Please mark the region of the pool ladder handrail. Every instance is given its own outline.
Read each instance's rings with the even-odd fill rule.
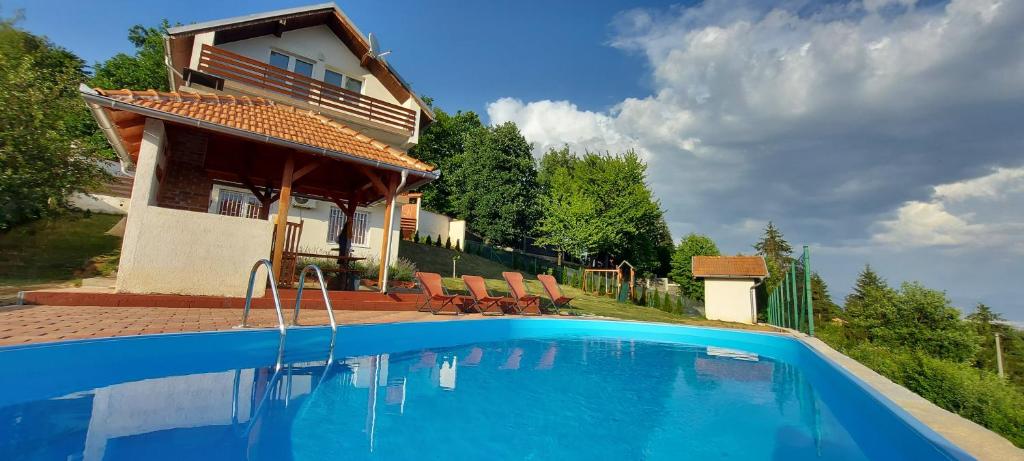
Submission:
[[[273,277],[273,267],[271,262],[267,259],[259,259],[253,266],[250,273],[245,304],[242,317],[241,328],[247,327],[247,321],[251,307],[256,275],[260,266],[265,266],[268,271],[267,277],[271,283],[270,286],[278,320],[278,328],[282,341],[286,336],[287,330],[282,309],[281,302],[276,282]]]
[[[317,278],[327,312],[332,333],[331,336],[331,349],[333,350],[337,329],[337,323],[333,311],[333,307],[328,294],[322,271],[319,267],[313,264],[308,264],[301,272],[299,279],[294,309],[293,317],[291,321],[291,326],[297,326],[299,317],[303,292],[307,273],[313,270]]]

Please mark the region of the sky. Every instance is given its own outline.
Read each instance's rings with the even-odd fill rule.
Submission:
[[[813,268],[822,275],[839,302],[867,262],[893,284],[914,280],[946,292],[955,305],[969,311],[980,301],[1015,321],[1024,321],[1021,284],[1024,279],[1024,26],[1024,2],[1007,0],[860,0],[819,2],[795,0],[709,0],[701,2],[567,2],[345,1],[337,3],[363,32],[373,32],[392,53],[388,59],[416,89],[448,112],[474,110],[490,123],[516,122],[539,156],[552,147],[615,152],[634,149],[649,163],[649,183],[660,200],[675,238],[694,232],[710,235],[725,254],[750,253],[765,224],[772,220],[795,246],[810,245]],[[0,16],[24,10],[21,27],[45,36],[92,62],[130,50],[125,31],[135,23],[154,24],[163,18],[184,24],[312,3],[279,1],[223,2],[179,2],[21,0],[0,2]]]

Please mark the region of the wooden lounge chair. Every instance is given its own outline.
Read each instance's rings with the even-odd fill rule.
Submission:
[[[553,276],[545,274],[541,274],[536,277],[540,282],[555,311],[560,312],[563,308],[572,309],[570,303],[574,298],[563,296],[556,280]]]
[[[537,296],[528,294],[525,285],[522,274],[518,272],[503,272],[502,275],[508,285],[513,302],[512,306],[516,312],[521,315],[542,315],[540,304],[541,298]],[[531,314],[526,311],[532,307],[536,312]]]
[[[443,309],[450,306],[453,310],[452,314],[458,315],[462,313],[457,303],[460,297],[456,295],[449,295],[443,287],[442,279],[440,275],[436,273],[416,272],[414,275],[420,285],[424,295],[424,300],[418,308],[418,311],[425,312],[430,312],[435,315],[441,313]]]
[[[463,275],[462,279],[474,302],[473,306],[483,315],[504,315],[502,305],[506,298],[498,296],[491,296],[487,289],[485,281],[481,276]],[[497,310],[494,312],[489,312],[493,309]]]

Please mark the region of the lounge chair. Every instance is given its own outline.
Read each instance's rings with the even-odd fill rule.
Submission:
[[[463,275],[462,279],[474,302],[473,306],[483,315],[505,315],[502,306],[503,302],[508,300],[503,297],[490,295],[487,289],[485,281],[481,276]],[[494,312],[489,312],[493,309],[497,310]]]
[[[415,277],[419,283],[423,292],[425,298],[417,310],[423,312],[430,312],[435,315],[441,313],[443,309],[450,306],[453,311],[452,313],[457,315],[461,314],[461,310],[457,304],[460,297],[456,295],[449,295],[443,287],[442,279],[440,275],[436,273],[416,272]]]
[[[574,298],[563,296],[556,280],[553,276],[545,274],[541,274],[536,277],[540,282],[555,311],[559,312],[564,308],[573,309],[569,304]]]
[[[542,315],[540,304],[541,298],[537,296],[528,294],[525,285],[522,274],[518,272],[503,272],[502,275],[508,285],[513,303],[512,305],[517,314],[524,315]],[[535,309],[535,313],[529,314],[526,312],[531,307]]]

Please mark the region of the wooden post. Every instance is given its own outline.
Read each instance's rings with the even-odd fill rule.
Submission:
[[[383,286],[384,280],[384,275],[388,262],[388,243],[391,237],[392,217],[392,209],[393,203],[396,197],[397,181],[397,177],[390,180],[385,199],[385,214],[383,226],[383,232],[381,244],[380,260],[378,278],[378,286],[383,290],[387,289]]]
[[[294,165],[294,159],[293,154],[289,153],[285,163],[282,179],[277,217],[275,239],[273,248],[272,263],[274,271],[274,284],[280,279],[281,275],[284,245],[286,235],[286,227],[290,203]]]
[[[1001,337],[1000,333],[996,332],[995,335],[995,346],[998,375],[1001,378],[1005,378],[1001,346]]]

